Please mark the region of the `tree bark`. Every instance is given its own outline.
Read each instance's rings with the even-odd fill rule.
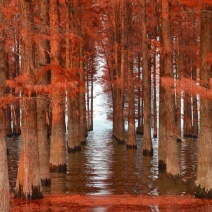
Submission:
[[[174,109],[174,94],[166,88],[164,91],[162,87],[161,91],[160,102],[161,103],[160,108],[161,112],[160,117],[160,136],[159,145],[163,142],[163,151],[165,151],[165,158],[163,154],[163,161],[166,165],[166,172],[172,176],[176,176],[180,175],[180,164],[177,151],[177,146],[176,139],[174,133],[175,122]],[[162,62],[161,69],[165,69],[160,72],[166,76],[173,77],[172,51],[172,43],[170,23],[170,4],[168,0],[164,0],[162,3],[162,21],[161,26],[162,40],[161,40],[163,48],[161,54],[161,60]],[[160,145],[158,150],[161,151]],[[161,159],[159,156],[159,160]],[[159,154],[160,157],[160,151]]]
[[[153,149],[151,135],[151,120],[150,122],[151,114],[151,70],[148,65],[149,59],[148,55],[147,36],[146,17],[146,0],[142,0],[141,11],[142,35],[142,51],[143,71],[143,90],[144,110],[144,123],[143,142],[143,155],[145,156],[149,155],[153,155]]]
[[[126,0],[126,9],[127,23],[126,23],[128,27],[127,28],[127,47],[128,45],[127,54],[127,62],[128,60],[127,69],[127,82],[128,106],[128,123],[127,142],[127,148],[130,149],[136,149],[137,147],[136,139],[135,126],[135,109],[134,90],[134,85],[133,80],[134,82],[133,71],[133,53],[132,48],[133,50],[132,33],[132,5],[130,0]]]
[[[133,79],[133,61],[132,57],[128,57],[129,64],[128,67],[128,124],[127,141],[127,148],[130,149],[136,149],[137,147],[136,139],[135,126],[135,110],[134,93],[134,83],[132,83]]]
[[[49,98],[47,95],[43,94],[38,94],[37,97],[37,115],[38,137],[39,157],[40,173],[42,186],[50,186],[51,184],[50,170],[49,163],[49,157],[48,130],[47,126],[46,117],[49,102]],[[41,0],[40,3],[40,19],[42,24],[41,25],[39,30],[41,35],[43,35],[46,33],[46,29],[48,26],[48,0]],[[49,57],[47,52],[49,48],[48,41],[45,39],[41,38],[40,43],[38,48],[39,56],[38,61],[39,59],[39,67],[41,68],[49,63]],[[39,80],[39,85],[44,86],[48,84],[48,74],[46,71],[41,77]]]
[[[113,101],[113,135],[116,140],[120,143],[124,143],[124,128],[123,107],[123,93],[122,95],[123,90],[122,85],[123,75],[123,69],[124,67],[121,60],[123,59],[122,55],[121,54],[123,53],[122,48],[122,39],[123,33],[122,35],[123,29],[122,19],[121,15],[123,12],[122,10],[123,8],[121,3],[117,1],[116,3],[114,0],[113,5],[114,25],[114,49],[115,47],[114,54],[114,59],[113,76],[114,80]]]
[[[197,187],[196,192],[196,197],[207,198],[212,198],[212,156],[211,158],[212,152],[212,121],[211,123],[212,117],[212,107],[211,100],[201,98],[200,105],[200,130],[198,148],[198,155],[197,174],[197,178],[196,183]],[[202,83],[201,85],[207,89],[211,89],[210,82],[212,75],[212,68],[211,64],[207,60],[208,54],[212,52],[212,7],[207,6],[202,12],[201,17],[201,22],[200,45],[200,80]]]
[[[50,156],[50,170],[53,172],[66,172],[66,154],[65,131],[65,102],[64,93],[61,93],[58,89],[53,91],[52,96],[52,128],[51,133]],[[55,69],[59,68],[60,62],[59,58],[60,52],[60,46],[59,23],[59,0],[50,0],[50,13],[49,11],[50,18],[50,22],[51,34],[52,38],[50,42],[50,48],[52,69],[51,82],[52,85],[56,85],[58,81],[58,77],[57,72]]]
[[[142,54],[138,53],[138,81],[139,81],[137,91],[138,89],[138,102],[137,106],[138,114],[138,125],[136,131],[137,134],[139,134],[143,135],[143,100],[142,93],[143,89],[141,87],[141,55]]]
[[[192,135],[193,138],[197,138],[199,133],[198,130],[199,132],[198,125],[199,120],[198,115],[198,108],[197,103],[198,105],[197,95],[193,95],[193,120]],[[192,77],[193,81],[197,81],[197,74],[196,65],[193,65],[192,70]]]
[[[0,153],[1,151],[0,158],[0,207],[0,211],[9,212],[9,204],[10,200],[9,191],[9,180],[8,175],[7,154],[7,150],[6,129],[5,112],[4,107],[0,106]],[[1,98],[5,93],[6,70],[5,46],[5,44],[4,39],[1,39],[0,42],[0,88],[1,86],[0,93]],[[0,0],[0,23],[4,23],[3,6],[4,8],[4,0]],[[0,38],[4,38],[4,30],[1,29],[0,34]]]
[[[12,110],[13,128],[13,134],[17,136],[21,134],[21,130],[20,121],[21,117],[20,116],[20,102],[17,102],[12,105]],[[18,32],[14,39],[16,40],[15,51],[15,69],[13,77],[14,78],[20,75],[20,40]],[[20,94],[14,94],[14,90],[13,93],[13,94],[17,96]]]
[[[20,155],[18,171],[16,185],[15,198],[21,198],[29,200],[43,198],[40,176],[39,167],[38,142],[37,131],[37,119],[36,96],[33,91],[30,97],[29,94],[24,93],[21,101],[22,105],[22,135]],[[33,72],[33,44],[31,38],[26,34],[28,33],[23,33],[22,36],[21,52],[22,66],[22,72],[28,79],[29,85],[35,85],[35,76]],[[26,32],[33,32],[32,28],[33,18],[33,7],[32,2],[21,0],[20,2],[21,8],[22,20],[22,25]]]

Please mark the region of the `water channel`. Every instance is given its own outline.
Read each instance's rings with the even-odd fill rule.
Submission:
[[[107,119],[105,111],[103,109],[105,95],[97,95],[95,101],[94,130],[89,133],[86,145],[82,145],[82,151],[71,154],[67,154],[67,160],[68,168],[67,173],[52,173],[52,187],[43,191],[47,194],[90,195],[98,196],[105,195],[139,195],[158,196],[162,195],[187,196],[194,196],[194,187],[197,159],[197,141],[194,139],[186,141],[182,143],[178,143],[178,147],[181,165],[181,178],[177,179],[172,179],[164,173],[158,173],[158,162],[157,158],[158,152],[158,140],[153,138],[154,152],[154,157],[142,157],[142,136],[137,136],[138,149],[134,150],[127,150],[125,145],[117,144],[112,138],[112,125],[111,121]],[[9,169],[10,186],[11,192],[14,188],[16,179],[20,144],[20,137],[8,138],[8,144],[10,153],[8,157]]]

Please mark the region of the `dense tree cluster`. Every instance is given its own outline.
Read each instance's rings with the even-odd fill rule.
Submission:
[[[85,143],[88,131],[93,129],[93,84],[98,63],[103,64],[103,79],[105,90],[109,93],[112,104],[113,138],[120,143],[126,143],[128,149],[137,149],[136,133],[143,134],[142,145],[144,156],[153,155],[152,137],[157,137],[159,141],[158,154],[159,170],[165,169],[167,173],[175,177],[180,176],[180,166],[177,150],[177,140],[182,140],[188,137],[199,138],[197,178],[196,184],[197,188],[196,196],[212,198],[212,124],[211,95],[212,51],[212,5],[210,0],[198,1],[176,0],[117,0],[113,1],[103,0],[42,0],[38,1],[12,0],[0,0],[0,96],[1,100],[0,121],[0,210],[9,211],[9,194],[7,156],[7,136],[21,135],[21,149],[15,194],[16,198],[31,199],[43,198],[42,186],[51,186],[50,172],[66,172],[66,152],[73,153],[81,150],[81,145]],[[66,129],[68,133],[67,142],[65,138]],[[125,133],[125,124],[126,120],[128,128]],[[65,121],[66,115],[68,119],[67,125]]]

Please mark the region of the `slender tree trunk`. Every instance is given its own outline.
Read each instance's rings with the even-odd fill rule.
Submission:
[[[86,142],[86,138],[85,138],[87,134],[87,127],[85,127],[86,119],[85,114],[86,116],[85,103],[85,95],[84,88],[85,82],[84,69],[84,65],[82,61],[79,62],[79,67],[81,71],[80,75],[80,79],[82,83],[83,81],[83,87],[82,85],[80,86],[79,99],[79,105],[80,123],[80,142],[81,144],[85,144]],[[79,54],[79,58],[83,58],[83,50],[82,45],[80,45]]]
[[[12,105],[12,110],[13,128],[13,134],[15,135],[19,135],[21,134],[20,117],[20,102],[17,102]],[[14,78],[20,75],[20,40],[19,35],[17,32],[15,37],[15,39],[14,37],[16,43],[15,48],[15,69],[13,77]],[[19,96],[19,94],[15,94],[15,95]],[[14,91],[12,92],[14,93]]]
[[[37,131],[37,116],[36,99],[35,101],[36,96],[33,91],[30,97],[26,94],[23,95],[22,100],[22,135],[20,155],[18,171],[16,186],[15,197],[29,200],[43,198],[39,168],[38,142]],[[28,77],[28,82],[31,86],[35,84],[35,77],[33,71],[33,45],[32,41],[30,37],[26,36],[26,34],[22,34],[21,56],[22,60],[22,73]],[[28,2],[21,0],[20,2],[21,6],[22,22],[23,28],[29,32],[32,32],[33,15],[33,7],[32,2]]]
[[[178,139],[176,140],[181,141],[182,128],[181,123],[181,109],[182,91],[181,91],[176,94],[176,131],[178,138]],[[177,80],[179,81],[181,80],[182,70],[182,54],[181,47],[182,49],[181,42],[181,36],[178,36],[177,40],[178,44],[177,46],[176,61],[175,59],[176,64]],[[181,26],[180,24],[180,28],[181,30]]]
[[[165,155],[166,172],[174,176],[180,175],[180,165],[177,150],[177,146],[176,139],[174,133],[175,120],[174,113],[174,94],[170,91],[166,89],[166,90],[161,93],[162,95],[160,96],[161,100],[160,102],[164,101],[160,107],[165,107],[160,109],[164,112],[160,115],[160,123],[162,120],[165,126],[161,126],[163,131],[160,131],[160,138],[159,142],[165,142],[163,148],[166,148]],[[162,64],[161,69],[165,69],[161,72],[166,76],[173,77],[172,51],[172,43],[170,25],[170,4],[168,0],[164,0],[162,3],[162,44],[163,48],[161,56]]]
[[[137,134],[139,134],[143,135],[143,106],[142,102],[143,102],[142,92],[143,90],[140,85],[141,85],[141,55],[142,54],[138,53],[138,82],[139,80],[138,87],[138,106],[137,104],[138,110],[138,125],[136,131]]]
[[[144,125],[143,144],[143,155],[147,156],[148,155],[153,155],[153,149],[151,135],[151,108],[151,70],[148,65],[149,59],[148,54],[147,37],[146,18],[146,0],[142,0],[141,10],[142,10],[141,14],[142,26],[142,51],[143,71],[143,85],[144,113]]]
[[[93,101],[94,97],[93,93],[94,89],[93,88],[94,79],[94,75],[92,72],[91,77],[91,116],[90,114],[91,118],[90,129],[93,130]]]
[[[154,83],[153,87],[154,85],[153,91],[154,89],[154,101],[153,99],[154,103],[153,101],[154,113],[153,119],[154,121],[154,128],[153,137],[156,138],[157,138],[157,129],[158,131],[157,122],[158,124],[157,119],[157,112],[158,114],[157,110],[158,112],[157,107],[157,58],[156,60],[157,56],[157,52],[155,52],[154,57],[154,71],[153,76],[154,74],[153,78],[154,76]]]
[[[127,62],[128,60],[127,69],[127,79],[128,103],[128,123],[127,142],[127,148],[131,148],[136,149],[137,147],[136,139],[135,126],[135,109],[134,90],[134,85],[133,80],[134,82],[133,69],[133,53],[132,48],[133,50],[132,35],[132,5],[130,0],[126,0],[126,4],[127,28],[127,44],[128,48],[127,53]]]
[[[6,134],[9,138],[10,137],[13,135],[12,124],[12,120],[11,105],[9,104],[6,109],[5,113],[6,119]],[[6,70],[7,68],[6,77],[7,79],[12,80],[11,74],[12,72],[13,67],[12,66],[12,62],[8,62],[10,61],[9,56],[12,56],[8,54],[10,53],[7,53],[6,56],[7,60],[6,58]],[[6,93],[10,94],[9,93],[11,92],[10,89],[11,88],[6,88]]]
[[[133,80],[133,62],[132,57],[128,57],[129,64],[128,67],[128,124],[127,141],[127,148],[132,149],[132,148],[135,149],[137,148],[136,140],[135,125],[135,110],[134,93],[134,84],[130,82],[134,81]]]
[[[212,121],[211,123],[212,117],[212,107],[211,100],[201,98],[200,107],[200,130],[198,148],[198,154],[197,175],[197,179],[196,183],[197,187],[196,192],[196,197],[207,198],[212,198],[212,156],[211,158],[212,152]],[[212,68],[211,64],[207,62],[208,54],[212,52],[212,7],[207,6],[202,12],[201,17],[201,23],[200,46],[200,80],[203,86],[207,89],[211,89],[210,82],[212,75]]]
[[[42,186],[50,186],[51,184],[50,174],[49,159],[48,135],[48,131],[47,126],[46,117],[49,101],[49,99],[47,95],[39,94],[37,96],[37,116],[38,136],[39,158],[40,169],[40,173]],[[49,59],[47,51],[48,51],[49,47],[47,40],[43,39],[41,39],[38,51],[39,53],[39,62],[40,68],[47,65],[49,63]],[[42,24],[40,30],[41,35],[46,33],[46,29],[48,25],[48,0],[41,0],[40,3],[40,17]],[[44,86],[48,84],[48,74],[47,72],[43,74],[39,80],[39,84]]]
[[[64,93],[60,93],[58,90],[54,90],[52,94],[52,127],[51,134],[50,157],[50,170],[53,172],[66,172],[66,153],[65,132],[65,117],[64,113],[65,109],[65,102]],[[59,0],[50,0],[50,22],[51,34],[52,38],[50,42],[52,71],[51,79],[52,86],[57,84],[58,77],[57,73],[55,69],[57,68],[60,63],[59,57],[60,53],[59,32]]]
[[[193,120],[192,135],[193,138],[197,138],[198,136],[199,131],[198,128],[198,114],[197,99],[197,95],[193,95]],[[192,77],[193,81],[196,81],[197,80],[197,76],[196,71],[197,73],[196,66],[197,65],[193,65],[192,70]]]
[[[192,101],[191,96],[192,98],[191,94],[187,93],[185,93],[184,96],[184,137],[190,138],[191,136],[192,138],[192,112],[191,108],[192,104],[191,99]],[[186,77],[192,78],[190,67],[190,55],[186,55],[188,56],[184,57],[184,63]]]
[[[113,109],[113,135],[118,142],[120,143],[124,143],[124,128],[123,107],[123,98],[122,91],[123,93],[122,86],[122,78],[123,68],[121,59],[124,58],[121,56],[122,52],[122,33],[121,29],[123,30],[122,19],[120,19],[124,17],[120,17],[122,13],[121,9],[121,5],[120,2],[115,2],[114,0],[113,6],[114,24],[115,22],[114,31],[114,40],[115,44],[114,46],[115,50],[114,51],[115,56],[114,54],[115,61],[113,71],[114,82]]]
[[[10,200],[9,191],[9,180],[8,175],[7,154],[7,148],[6,131],[5,126],[6,128],[5,117],[5,113],[4,109],[0,106],[0,153],[1,151],[0,158],[0,207],[0,211],[5,212],[9,212],[9,204]],[[1,86],[0,94],[1,98],[5,93],[6,69],[5,47],[4,39],[1,39],[0,42],[0,88]],[[4,16],[2,10],[4,6],[4,0],[0,0],[0,23],[4,23]],[[4,38],[4,33],[2,29],[1,28],[0,34],[0,38]]]

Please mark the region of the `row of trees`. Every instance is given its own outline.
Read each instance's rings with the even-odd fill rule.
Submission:
[[[110,4],[106,1],[105,12],[102,16],[103,24],[103,31],[102,44],[106,61],[106,67],[105,78],[112,82],[109,88],[112,92],[113,106],[113,136],[120,142],[124,142],[125,138],[124,123],[124,111],[127,111],[128,115],[127,147],[132,148],[136,148],[135,124],[135,117],[138,116],[138,122],[137,131],[143,134],[143,155],[153,155],[152,137],[151,130],[153,121],[154,131],[154,136],[158,136],[159,140],[158,156],[159,164],[159,169],[164,169],[170,174],[174,176],[180,176],[180,164],[177,152],[177,145],[176,140],[181,140],[185,137],[199,137],[199,156],[197,180],[197,184],[201,188],[205,188],[206,193],[210,193],[211,187],[207,184],[202,184],[206,175],[210,173],[211,162],[208,154],[207,158],[203,152],[209,151],[210,140],[208,123],[210,122],[209,108],[203,105],[210,95],[209,88],[211,65],[211,4],[207,1],[199,3],[183,1],[170,1],[166,0],[158,1],[135,1],[119,0]],[[198,115],[198,107],[200,107],[200,118]],[[204,169],[204,175],[201,167],[209,167]],[[135,105],[137,108],[137,115],[135,112]],[[200,130],[198,124],[201,119]],[[197,103],[200,96],[201,102]],[[159,115],[159,124],[157,121]],[[207,133],[203,131],[208,129]]]
[[[21,149],[15,195],[17,198],[30,199],[43,198],[42,186],[51,186],[50,172],[66,172],[66,151],[73,152],[80,150],[81,143],[85,143],[88,130],[92,130],[93,92],[93,84],[96,65],[99,61],[104,63],[105,73],[104,77],[105,87],[111,94],[113,113],[113,136],[119,143],[127,143],[128,148],[136,148],[136,122],[138,133],[143,133],[143,156],[152,155],[153,151],[151,130],[154,125],[154,134],[159,140],[158,157],[160,169],[165,169],[167,173],[175,177],[180,175],[180,165],[178,156],[176,139],[181,137],[182,122],[181,115],[184,114],[184,136],[199,137],[199,153],[197,175],[197,196],[211,197],[212,182],[211,177],[211,134],[210,84],[211,72],[212,29],[211,23],[212,15],[212,6],[210,1],[205,0],[200,3],[190,2],[183,0],[170,1],[166,0],[118,0],[110,2],[106,0],[99,1],[89,0],[43,0],[39,1],[11,0],[1,0],[0,4],[1,8],[0,24],[1,30],[0,52],[1,68],[0,72],[1,94],[1,137],[0,148],[2,152],[0,160],[1,173],[0,180],[1,208],[8,212],[9,202],[8,174],[6,148],[6,135],[21,134]],[[65,109],[67,105],[68,128],[68,141],[65,140]],[[128,123],[127,136],[124,129],[126,116]],[[48,145],[48,134],[51,134],[50,145],[50,152]],[[200,118],[198,116],[198,107],[200,107]],[[200,130],[198,132],[198,124],[200,119]],[[202,99],[198,105],[199,95]],[[184,112],[182,113],[182,99]]]
[[[66,172],[66,150],[73,152],[80,150],[81,143],[85,142],[85,138],[88,130],[92,129],[92,97],[93,83],[95,71],[95,58],[96,56],[94,34],[90,29],[95,27],[96,18],[95,13],[85,12],[92,8],[92,1],[74,1],[60,2],[56,0],[27,1],[23,0],[17,1],[1,1],[1,77],[1,96],[2,100],[1,105],[1,135],[3,139],[1,141],[1,149],[4,154],[1,163],[0,191],[1,195],[1,211],[9,211],[9,197],[6,146],[6,134],[10,136],[21,133],[21,148],[15,194],[15,198],[32,199],[43,198],[42,186],[50,186],[51,182],[50,175],[50,171],[55,172]],[[68,109],[68,142],[65,141],[65,105]],[[48,134],[51,134],[50,143],[51,143],[49,152],[49,138]],[[86,105],[89,112],[86,114]]]

